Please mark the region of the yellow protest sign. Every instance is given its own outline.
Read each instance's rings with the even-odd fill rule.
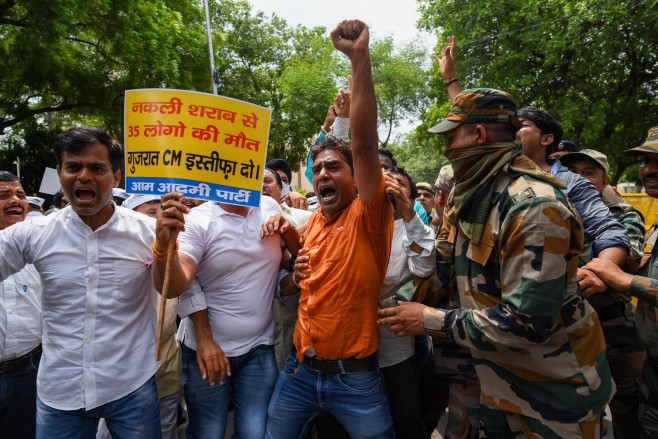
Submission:
[[[124,114],[126,166],[126,192],[131,193],[163,195],[173,191],[181,192],[187,197],[247,206],[259,206],[263,171],[267,149],[271,110],[259,106],[230,98],[197,92],[165,89],[126,90]]]

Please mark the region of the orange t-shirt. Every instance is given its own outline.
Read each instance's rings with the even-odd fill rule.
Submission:
[[[301,361],[304,353],[312,346],[317,356],[324,359],[333,360],[353,357],[362,358],[374,353],[378,349],[379,333],[377,321],[378,298],[389,260],[393,230],[393,208],[386,195],[384,178],[381,178],[377,193],[367,206],[359,196],[336,217],[329,222],[325,219],[320,208],[310,217],[307,230],[303,235],[304,247],[309,249],[309,271],[306,278],[300,281],[301,294],[297,321],[293,340],[297,350],[297,357]]]

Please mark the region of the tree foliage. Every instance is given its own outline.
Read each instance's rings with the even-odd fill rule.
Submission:
[[[118,139],[123,139],[123,106],[125,90],[141,88],[170,88],[212,92],[203,4],[202,0],[94,0],[87,2],[72,0],[0,0],[0,169],[12,169],[17,156],[21,159],[23,180],[29,193],[38,190],[44,166],[55,166],[52,158],[46,153],[56,133],[71,126],[85,124],[103,127]],[[347,86],[348,60],[333,48],[326,28],[290,27],[282,18],[254,11],[246,0],[212,0],[209,4],[215,64],[214,78],[220,94],[272,108],[268,158],[285,158],[294,169],[307,152],[310,137],[318,131],[339,88]],[[420,108],[426,93],[422,67],[423,54],[412,44],[396,49],[391,38],[372,42],[374,77],[377,89],[383,142],[388,142],[391,128]]]
[[[600,150],[609,156],[615,183],[635,160],[622,156],[620,151],[639,145],[645,137],[649,127],[656,125],[658,80],[658,34],[655,30],[658,19],[658,9],[653,0],[623,0],[616,2],[601,0],[475,0],[469,1],[447,0],[419,0],[421,15],[420,26],[427,30],[437,31],[438,41],[445,41],[450,34],[457,37],[456,67],[466,87],[486,86],[510,91],[521,105],[535,105],[556,115],[564,128],[565,138],[576,141],[580,146]],[[441,105],[449,98],[443,94]],[[426,126],[434,122],[426,119]]]
[[[94,115],[102,119],[107,127],[120,131],[123,115],[123,92],[129,88],[160,87],[190,88],[197,77],[198,59],[203,40],[200,26],[196,25],[201,17],[193,4],[183,0],[158,0],[146,2],[135,0],[99,0],[84,2],[69,0],[5,0],[0,7],[0,135],[8,128],[28,119],[57,112],[66,112],[69,117]]]
[[[275,15],[268,17],[263,12],[254,12],[246,1],[220,0],[213,6],[212,21],[218,88],[218,93],[271,108],[272,112],[268,158],[284,158],[296,169],[300,160],[308,149],[308,138],[317,131],[336,92],[338,56],[326,35],[326,30],[321,27],[311,29],[301,26],[294,28]]]
[[[448,163],[448,159],[437,153],[437,149],[436,144],[429,139],[423,136],[419,136],[415,131],[398,136],[389,146],[399,164],[413,177],[416,182],[424,181],[434,185],[441,167]]]
[[[429,104],[427,97],[427,75],[423,67],[429,56],[419,44],[411,42],[399,48],[396,47],[391,36],[380,40],[375,40],[371,45],[371,56],[373,67],[373,79],[378,105],[378,116],[380,140],[381,145],[385,147],[389,142],[393,129],[399,126],[402,120],[410,118],[417,119],[417,113]]]

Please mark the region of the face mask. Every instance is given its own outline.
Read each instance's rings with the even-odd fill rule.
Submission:
[[[289,184],[283,183],[282,182],[282,187],[281,196],[283,197],[290,193],[291,191],[291,187]]]

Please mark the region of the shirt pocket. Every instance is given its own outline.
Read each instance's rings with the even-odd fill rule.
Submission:
[[[113,299],[121,301],[129,301],[134,300],[146,293],[140,288],[136,287],[142,284],[142,277],[147,269],[147,266],[143,262],[123,259],[114,261],[114,277],[112,293]]]

